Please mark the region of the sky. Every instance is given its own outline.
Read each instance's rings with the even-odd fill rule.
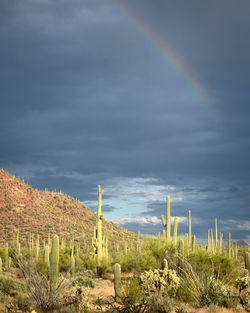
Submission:
[[[0,167],[23,179],[35,188],[61,191],[78,199],[95,211],[97,207],[97,184],[103,187],[103,210],[105,218],[132,231],[154,235],[163,230],[160,219],[161,214],[166,214],[166,195],[171,197],[171,216],[179,216],[179,233],[187,232],[188,209],[192,212],[192,232],[200,239],[207,238],[207,230],[214,226],[214,218],[218,217],[218,229],[227,238],[229,230],[234,240],[243,239],[250,243],[250,87],[250,41],[249,37],[250,21],[250,0],[212,0],[208,1],[192,0],[69,0],[1,0],[0,5],[0,78],[1,112],[0,117]]]

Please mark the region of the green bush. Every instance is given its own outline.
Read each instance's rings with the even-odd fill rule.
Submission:
[[[204,286],[203,294],[201,295],[200,304],[203,306],[208,306],[212,304],[215,305],[225,307],[229,306],[228,305],[228,297],[230,290],[222,281],[216,280],[213,276],[212,278],[208,280]]]
[[[194,253],[189,256],[188,260],[192,266],[194,270],[198,272],[202,272],[207,275],[209,275],[212,268],[214,274],[217,278],[222,280],[228,277],[232,283],[239,275],[239,271],[238,266],[233,259],[229,259],[226,255],[220,254],[212,254],[205,250],[198,249]]]
[[[141,303],[145,297],[145,293],[146,293],[145,289],[140,282],[140,280],[139,276],[133,276],[135,277],[130,277],[122,281],[121,298],[125,299],[129,299],[130,302],[135,303]]]
[[[72,284],[73,286],[86,287],[94,288],[95,287],[95,283],[93,279],[89,277],[80,277],[76,279],[72,282]]]
[[[24,292],[25,290],[25,288],[23,284],[16,280],[10,278],[6,278],[2,277],[0,279],[0,292],[4,295],[15,296],[21,292]]]
[[[163,295],[158,295],[154,294],[147,298],[147,305],[149,306],[150,310],[150,312],[165,313],[170,313],[172,310],[173,306],[173,302],[170,298]]]

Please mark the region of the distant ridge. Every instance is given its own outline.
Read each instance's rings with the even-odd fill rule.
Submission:
[[[79,239],[84,237],[90,242],[96,222],[96,214],[90,209],[77,200],[60,192],[52,192],[45,190],[38,190],[33,188],[22,180],[8,173],[4,170],[0,168],[0,242],[8,241],[9,242],[15,242],[17,228],[20,232],[20,241],[27,241],[29,237],[30,233],[39,234],[41,239],[47,238],[49,230],[52,235],[57,233],[60,237]],[[110,241],[114,242],[128,240],[135,238],[135,234],[110,222],[107,222],[104,218],[103,225],[103,233],[108,234]]]
[[[238,240],[237,242],[237,246],[248,246],[248,244],[243,240]]]

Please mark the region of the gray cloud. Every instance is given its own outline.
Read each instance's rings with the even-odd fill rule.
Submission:
[[[0,118],[1,146],[0,165],[12,173],[22,176],[37,188],[58,189],[83,201],[96,201],[96,184],[107,184],[111,178],[128,177],[157,178],[156,185],[173,185],[185,195],[184,203],[175,204],[178,214],[184,214],[186,208],[192,208],[192,214],[205,220],[218,216],[222,219],[249,220],[249,172],[250,130],[248,118],[250,112],[248,101],[250,96],[249,85],[249,64],[250,44],[248,37],[250,4],[247,0],[237,4],[230,0],[202,2],[196,1],[128,1],[138,20],[142,19],[162,40],[173,48],[174,56],[189,68],[196,78],[206,90],[207,96],[202,100],[188,83],[174,72],[150,36],[127,14],[125,9],[112,1],[59,1],[4,1],[0,5],[0,67],[1,113]],[[161,214],[162,204],[155,201],[148,204],[151,209],[143,212],[152,216]],[[246,232],[235,229],[235,236],[247,236]],[[116,207],[108,203],[105,211],[114,212]],[[202,235],[207,222],[195,230]],[[153,226],[142,230],[148,233],[156,230]],[[192,198],[189,194],[204,195],[200,198]]]

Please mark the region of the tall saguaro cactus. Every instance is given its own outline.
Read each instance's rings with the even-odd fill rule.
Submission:
[[[166,203],[166,216],[167,220],[165,221],[164,215],[161,215],[162,223],[163,227],[166,227],[166,237],[167,243],[170,243],[171,239],[171,223],[170,218],[171,220],[170,213],[170,198],[171,197],[167,196]]]
[[[188,241],[190,247],[192,243],[192,239],[191,226],[191,212],[189,209],[188,216],[188,229],[189,233],[188,234]]]
[[[223,233],[220,233],[220,253],[224,252],[223,251]]]
[[[99,265],[103,257],[103,251],[102,234],[102,221],[103,217],[101,207],[102,198],[102,194],[104,191],[102,190],[100,185],[98,185],[98,204],[97,221],[97,231],[97,261]]]
[[[52,292],[56,289],[58,281],[59,263],[59,238],[56,234],[53,239],[51,251],[50,256],[50,285]]]
[[[217,218],[215,218],[215,243],[216,251],[218,248],[218,237],[217,222]]]
[[[178,217],[176,217],[174,218],[174,222],[173,237],[173,244],[176,248],[177,240],[177,236],[178,222]]]
[[[207,246],[208,250],[207,248],[208,252],[211,252],[211,241],[210,234],[210,230],[208,230],[208,245]]]
[[[228,237],[228,256],[230,259],[232,255],[231,248],[231,232],[229,232]]]
[[[40,246],[39,235],[37,235],[36,244],[36,261],[40,260],[39,259]]]

